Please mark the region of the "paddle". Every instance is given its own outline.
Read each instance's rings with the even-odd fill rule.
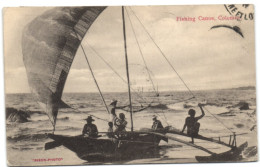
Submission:
[[[61,146],[63,144],[61,142],[51,141],[53,142],[49,142],[45,144],[45,150],[53,149],[53,148]]]

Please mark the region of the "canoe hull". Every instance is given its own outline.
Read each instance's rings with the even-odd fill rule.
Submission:
[[[195,157],[198,162],[210,163],[219,162],[234,162],[238,161],[242,159],[242,152],[248,145],[248,143],[246,142],[239,146],[240,147],[233,148],[230,150],[226,152],[218,154],[214,154],[210,156],[197,156]]]
[[[151,134],[137,134],[123,138],[117,139],[113,138],[92,138],[80,136],[66,136],[60,135],[48,134],[48,137],[52,139],[60,145],[64,146],[70,150],[76,153],[79,158],[85,160],[89,162],[104,162],[136,159],[137,158],[141,158],[154,157],[159,154],[158,147],[161,137],[156,136]]]

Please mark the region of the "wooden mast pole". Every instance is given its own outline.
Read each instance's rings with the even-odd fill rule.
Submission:
[[[124,43],[125,55],[126,67],[126,71],[128,86],[129,101],[130,105],[129,104],[130,110],[131,126],[131,132],[133,132],[133,125],[132,110],[131,94],[130,82],[129,71],[128,64],[127,49],[126,37],[125,26],[124,8],[124,6],[122,6],[122,13],[123,29]]]

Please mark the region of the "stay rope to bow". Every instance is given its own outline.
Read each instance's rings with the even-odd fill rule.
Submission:
[[[100,95],[105,106],[108,113],[108,114],[110,113],[107,105],[104,98],[102,93],[99,87],[93,72],[88,59],[84,49],[81,43],[80,44],[80,45],[86,60],[89,68],[91,72],[92,76],[94,80]],[[106,122],[111,122],[107,120],[99,117],[95,116],[94,115],[85,113],[87,115],[91,116],[95,118]],[[124,80],[111,66],[107,63],[106,63],[120,78]],[[77,109],[70,106],[70,108],[76,111],[80,112],[81,111]],[[74,32],[77,38],[79,39],[78,35],[74,29]],[[96,54],[97,55],[99,54],[91,47],[91,48]],[[101,58],[101,56],[99,57],[103,60],[105,61],[103,62],[107,62],[105,60]],[[129,129],[128,127],[125,128]]]
[[[177,75],[187,89],[193,97],[194,98],[198,101],[198,99],[191,90],[185,82],[177,71],[173,66],[169,60],[158,45],[157,44],[146,28],[143,24],[139,18],[132,9],[130,6],[129,8],[135,17],[143,28],[149,37],[157,48],[166,61],[172,69]],[[209,113],[218,121],[228,130],[234,134],[235,132],[231,130],[232,129],[228,127],[220,120],[214,115],[204,106],[205,110]]]
[[[150,73],[148,69],[147,63],[146,62],[142,51],[138,40],[136,34],[136,33],[133,26],[131,19],[129,16],[127,8],[126,7],[126,12],[129,20],[130,22],[131,28],[133,32],[135,39],[136,43],[137,43],[140,54],[142,58],[143,62],[145,66],[145,68],[149,77],[150,82],[151,81],[153,88],[153,89],[158,95],[158,91],[156,89]]]
[[[145,66],[150,79],[152,83],[153,88],[156,94],[159,94],[158,90],[156,91],[154,84],[149,71],[148,72],[148,67],[144,57],[143,54],[142,50],[139,43],[136,33],[136,32],[133,25],[132,20],[126,7],[126,12],[131,26],[136,42],[138,46],[139,51]],[[161,110],[161,112],[163,115],[167,125],[169,126],[169,124],[166,116],[163,110]],[[174,103],[183,102],[194,98],[194,96],[192,97],[187,99],[181,100],[180,100]],[[160,115],[158,113],[154,112],[154,114],[158,115],[160,118]],[[161,102],[159,98],[158,99],[158,103],[161,104]]]
[[[97,56],[113,71],[123,82],[127,84],[127,82],[113,67],[99,54],[86,40],[86,43],[89,47],[95,54]],[[147,102],[141,95],[140,96],[138,92],[131,87],[131,89],[135,95],[137,95],[144,103],[148,103]]]
[[[96,79],[93,72],[88,59],[84,49],[81,43],[80,44],[80,45],[86,60],[90,71],[91,71],[91,74],[96,85],[99,92],[101,98],[103,102],[108,113],[109,114],[110,113],[107,105],[104,98],[102,93],[100,89]],[[74,31],[79,41],[79,39],[78,35],[75,30]]]
[[[93,117],[97,119],[101,120],[105,122],[110,122],[106,119],[104,119],[91,114],[85,113],[83,114],[85,114]],[[71,110],[72,108],[73,110],[79,112],[83,112],[79,110],[70,106]]]
[[[132,23],[132,21],[129,15],[127,8],[125,8],[126,10],[127,15],[131,26],[131,28],[133,32],[135,39],[136,42],[138,46],[139,51],[141,56],[147,72],[150,80],[152,84],[153,88],[153,89],[157,95],[160,92],[156,91],[153,80],[152,79],[149,70],[148,72],[148,67],[146,62],[142,51],[137,37],[134,27]],[[166,120],[166,123],[169,127],[169,124],[164,112],[163,113],[163,109],[162,111],[163,115],[165,120]],[[161,116],[157,113],[155,112],[153,113],[160,117]],[[161,104],[159,98],[158,99],[159,104]]]

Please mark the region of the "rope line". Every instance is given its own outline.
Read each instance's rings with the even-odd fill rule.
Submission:
[[[230,129],[232,128],[227,127],[223,122],[214,115],[204,106],[204,109],[209,113],[217,120],[228,130],[233,133],[235,132]],[[195,96],[196,100],[197,100],[197,99]]]
[[[109,122],[111,122],[109,120],[101,118],[91,114],[85,113],[83,114],[85,114],[93,117],[100,120],[108,123]],[[69,106],[70,108],[74,110],[74,111],[81,112],[81,111],[73,107]],[[126,127],[126,129],[131,129],[128,127]]]
[[[112,66],[97,52],[86,40],[86,43],[89,47],[95,54],[97,56],[113,71],[126,85],[127,83],[127,82]],[[130,87],[134,95],[135,95],[140,98],[143,102],[144,103],[148,104],[146,108],[147,108],[154,102],[154,98],[151,102],[147,102],[136,90],[131,87]],[[142,104],[141,102],[135,100],[137,103]],[[136,112],[135,110],[132,112]]]
[[[153,80],[152,80],[150,72],[148,71],[148,67],[146,62],[142,51],[138,40],[136,34],[135,30],[133,26],[132,21],[129,15],[127,8],[125,8],[126,10],[127,15],[130,22],[131,28],[133,32],[136,42],[138,46],[139,51],[146,69],[148,75],[153,87],[154,92],[158,94],[158,92],[155,87]]]
[[[95,54],[97,56],[113,71],[126,85],[127,83],[127,82],[113,67],[99,54],[86,40],[86,43],[89,47]],[[144,103],[149,103],[140,95],[138,95],[140,94],[136,92],[136,90],[131,87],[131,89],[136,96],[137,96],[142,100],[143,100]]]
[[[125,8],[126,10],[127,15],[130,22],[130,23],[135,39],[138,46],[139,51],[141,55],[143,61],[147,72],[150,80],[152,84],[154,92],[157,94],[159,93],[155,88],[155,86],[150,74],[149,70],[148,72],[148,67],[146,62],[142,51],[137,37],[134,27],[132,23],[131,16],[130,18],[129,13],[127,9],[128,8]],[[162,112],[167,125],[169,126],[169,124],[164,112],[162,111],[164,110],[161,110]],[[153,113],[160,117],[160,115],[158,113],[154,112]],[[159,104],[161,103],[159,99],[158,97],[158,100]]]
[[[131,7],[129,7],[132,12],[137,19],[138,21],[142,26],[145,31],[148,35],[149,37],[153,42],[157,48],[160,52],[163,57],[164,57],[167,62],[177,75],[188,90],[194,97],[194,94],[193,93],[187,85],[179,74],[170,62],[159,46],[157,44],[146,28],[142,23],[138,17],[134,12]]]
[[[194,94],[188,86],[184,81],[182,78],[173,66],[169,60],[158,45],[157,44],[146,28],[140,20],[139,18],[134,12],[131,7],[129,7],[131,11],[141,25],[149,37],[153,42],[162,55],[173,70],[177,75],[182,82],[185,86],[187,89],[196,100],[198,100]],[[204,106],[205,110],[209,113],[217,120],[228,130],[233,133],[235,133],[221,121],[214,115]]]
[[[127,8],[126,7],[126,12],[129,19],[130,24],[135,38],[136,44],[137,42],[138,48],[140,53],[146,69],[150,80],[151,80],[152,85],[155,92],[156,93],[158,94],[159,93],[155,88],[155,86],[150,74],[149,70],[148,72],[148,67],[146,62],[142,51],[137,37],[136,32],[133,25],[132,20],[130,16]],[[166,116],[163,110],[161,110],[161,112],[163,115],[167,125],[169,126],[169,124]],[[158,102],[161,103],[160,99],[158,97]],[[154,113],[160,117],[160,115],[155,112]],[[194,97],[190,98],[187,100],[194,98]]]
[[[92,114],[84,113],[85,114],[91,116],[95,118],[106,122],[111,122],[106,119],[101,118],[93,115]],[[75,108],[70,106],[71,110],[72,108],[73,110],[79,112],[83,112]]]
[[[92,69],[86,54],[84,49],[81,43],[80,44],[80,45],[86,60],[90,71],[91,71],[91,74],[93,78],[99,92],[101,98],[103,102],[108,113],[109,114],[110,113],[107,105],[104,98],[99,86],[95,77]],[[79,39],[78,35],[74,29],[74,31],[75,33],[78,39]]]

